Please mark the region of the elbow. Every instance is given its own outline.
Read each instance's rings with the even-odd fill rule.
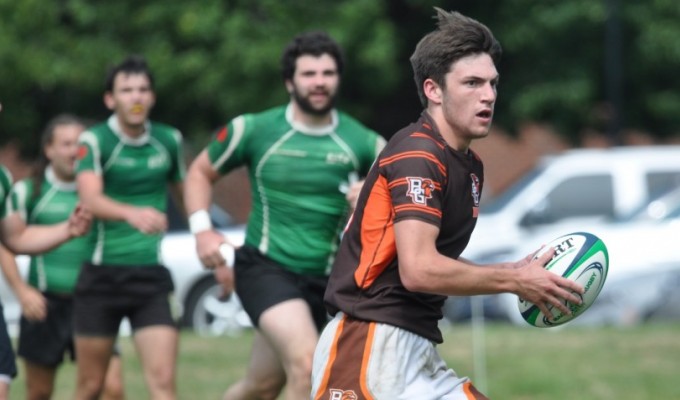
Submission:
[[[427,292],[428,288],[426,284],[427,280],[425,276],[426,272],[425,268],[416,261],[414,262],[400,262],[399,265],[400,276],[402,285],[408,290],[412,292]]]

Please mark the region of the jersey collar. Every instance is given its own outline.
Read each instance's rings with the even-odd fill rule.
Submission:
[[[147,119],[144,124],[144,132],[138,137],[134,138],[129,136],[123,132],[120,126],[118,119],[115,113],[108,118],[107,124],[111,129],[119,138],[119,139],[123,144],[133,146],[140,146],[144,145],[149,142],[150,134],[150,123]]]
[[[293,120],[293,110],[292,105],[293,104],[289,103],[286,108],[285,116],[287,121],[295,130],[305,134],[316,136],[320,136],[329,134],[335,130],[338,124],[338,118],[337,111],[334,109],[331,110],[331,123],[327,125],[323,126],[309,126],[297,121]]]
[[[54,187],[61,191],[74,192],[77,188],[75,180],[70,182],[64,181],[59,179],[56,175],[51,165],[48,165],[45,170],[45,177],[46,181],[50,183]]]

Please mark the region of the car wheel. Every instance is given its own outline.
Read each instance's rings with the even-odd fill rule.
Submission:
[[[210,275],[196,283],[188,295],[184,305],[183,322],[185,327],[191,328],[201,336],[237,335],[243,330],[252,326],[249,318],[243,309],[236,294],[232,293],[227,300],[219,300],[222,291],[221,286],[215,281],[214,277]]]

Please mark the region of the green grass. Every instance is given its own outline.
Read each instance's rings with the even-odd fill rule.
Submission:
[[[677,380],[680,373],[680,324],[670,325],[650,325],[628,328],[568,328],[559,330],[515,327],[507,325],[488,325],[485,334],[479,340],[485,344],[486,360],[486,394],[494,399],[527,400],[549,399],[553,400],[594,399],[599,400],[680,399],[680,385]],[[185,331],[181,337],[178,373],[178,398],[183,399],[220,399],[225,388],[243,374],[248,357],[252,336],[249,332],[237,338],[228,337],[202,338]],[[445,328],[445,343],[438,348],[441,354],[458,374],[474,377],[472,330],[468,324]],[[131,400],[148,398],[140,367],[130,338],[123,338],[121,342],[124,360],[124,375],[127,397]],[[60,370],[54,400],[72,399],[75,377],[75,366],[66,363]],[[11,399],[24,399],[24,382],[21,374],[11,387]]]

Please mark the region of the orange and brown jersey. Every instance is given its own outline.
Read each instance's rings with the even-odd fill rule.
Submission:
[[[367,176],[357,207],[348,225],[332,270],[325,299],[328,310],[333,315],[339,311],[358,319],[387,323],[413,332],[441,344],[442,337],[437,325],[442,316],[442,307],[446,296],[408,291],[401,283],[393,227],[395,222],[407,219],[417,219],[437,226],[440,230],[435,244],[440,254],[457,259],[467,244],[475,225],[483,182],[483,166],[481,160],[471,151],[465,153],[454,150],[447,145],[428,114],[424,112],[419,120],[400,131],[390,140]]]

